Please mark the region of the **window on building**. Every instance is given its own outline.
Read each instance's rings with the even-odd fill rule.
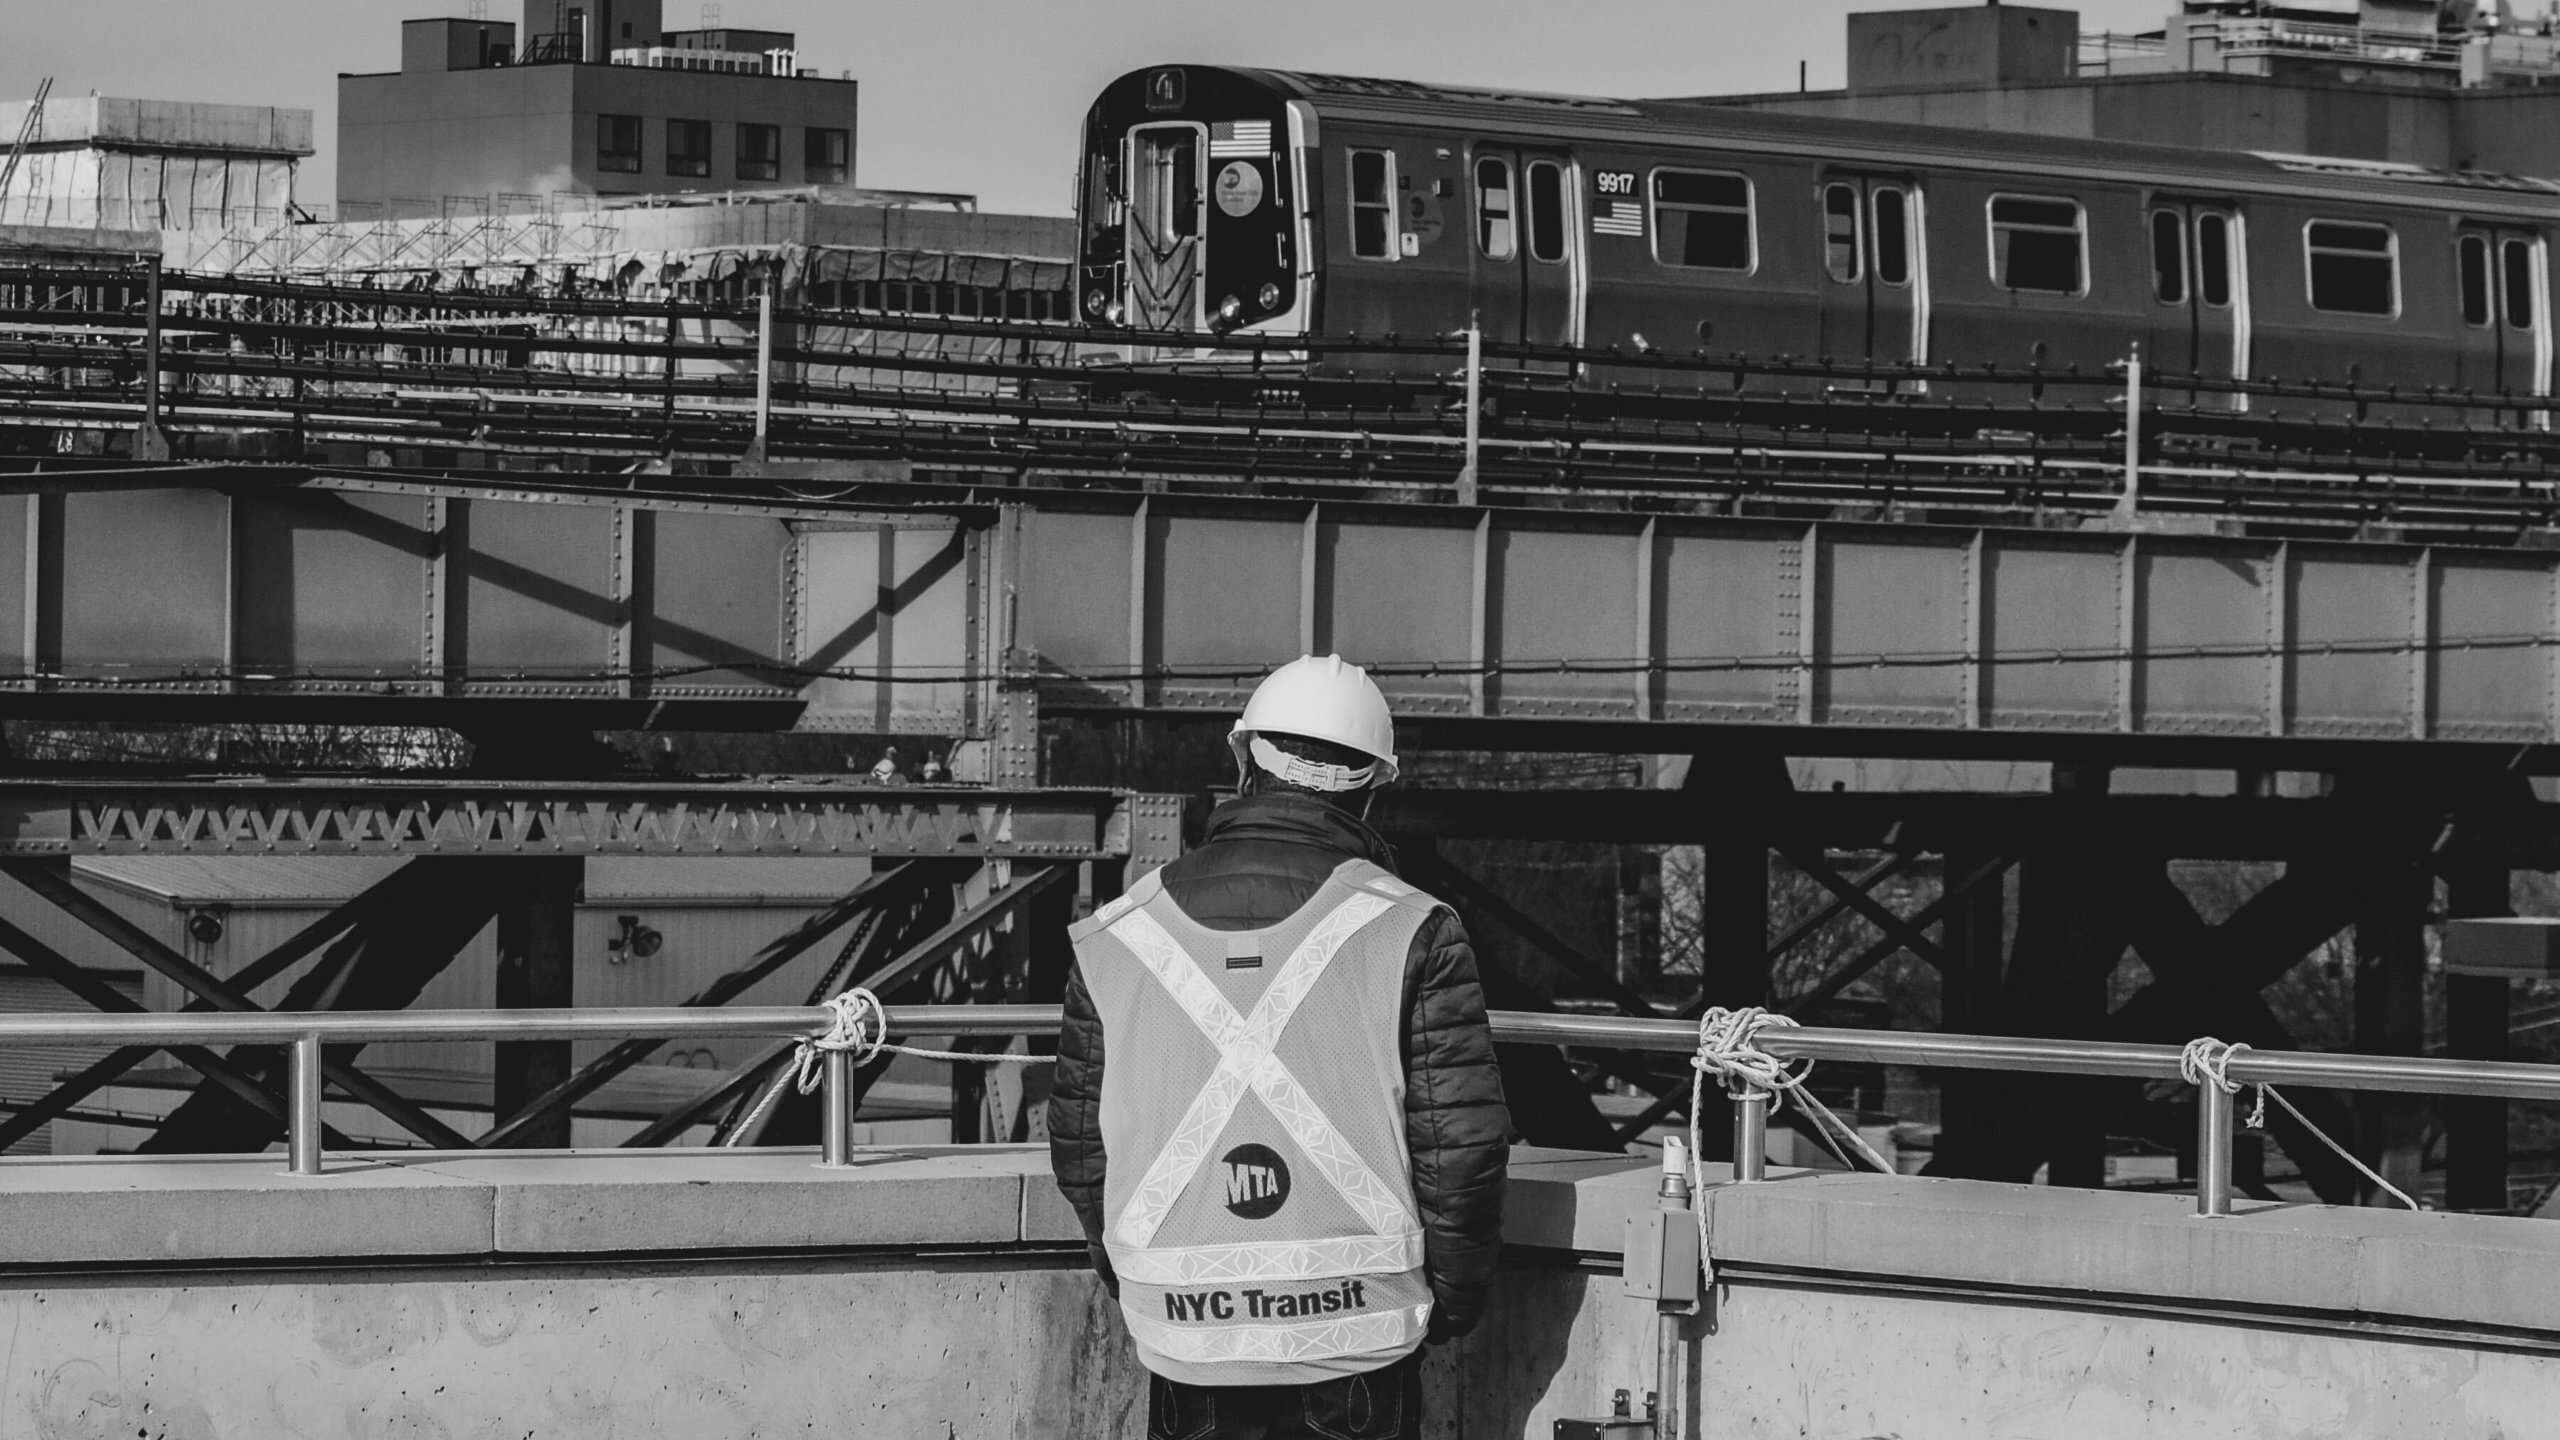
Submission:
[[[810,128],[805,133],[804,178],[806,183],[820,185],[840,185],[849,183],[851,171],[849,131],[838,128]]]
[[[2458,260],[2460,300],[2463,320],[2468,326],[2485,327],[2491,322],[2489,243],[2487,237],[2475,234],[2462,236],[2459,241]]]
[[[2507,326],[2517,330],[2531,330],[2535,323],[2535,279],[2534,246],[2526,240],[2510,238],[2501,243],[2504,307]]]
[[[741,123],[736,128],[736,177],[741,180],[773,181],[780,179],[780,127],[773,125]]]
[[[1993,279],[1995,283],[2013,291],[2077,295],[2083,291],[2084,212],[2076,200],[2058,197],[1994,196],[1989,203]]]
[[[639,173],[642,169],[642,124],[640,116],[601,114],[597,116],[597,170],[609,173]]]
[[[1879,186],[1872,191],[1874,265],[1877,281],[1889,285],[1899,286],[1909,282],[1911,267],[1907,193],[1898,187]]]
[[[1749,180],[1739,175],[1664,169],[1653,171],[1651,182],[1656,258],[1666,265],[1734,271],[1750,271],[1754,261],[1753,192]]]
[[[1823,201],[1826,269],[1832,280],[1854,284],[1863,278],[1863,266],[1858,195],[1855,187],[1844,184],[1832,184],[1824,188]]]
[[[1484,157],[1477,160],[1475,167],[1477,199],[1477,237],[1480,250],[1488,258],[1499,260],[1510,258],[1516,251],[1516,227],[1512,166],[1506,158]]]
[[[1564,261],[1567,232],[1564,172],[1560,162],[1537,159],[1526,166],[1530,255],[1535,260],[1552,263]]]
[[[1395,257],[1394,224],[1394,156],[1387,151],[1353,150],[1350,157],[1352,246],[1355,257],[1390,260]]]
[[[2155,299],[2165,305],[2183,305],[2187,298],[2185,231],[2182,215],[2173,210],[2156,210],[2150,217],[2151,262]]]
[[[2198,296],[2207,306],[2224,307],[2233,301],[2233,249],[2230,217],[2220,213],[2205,213],[2196,218]]]
[[[711,173],[711,125],[708,121],[671,119],[667,123],[667,175],[681,177],[708,177]]]
[[[2392,316],[2398,310],[2396,234],[2385,225],[2313,220],[2305,226],[2306,263],[2310,303],[2315,309],[2336,313]]]

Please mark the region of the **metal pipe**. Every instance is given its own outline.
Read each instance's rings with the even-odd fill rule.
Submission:
[[[296,1176],[315,1177],[323,1174],[322,1067],[322,1041],[318,1033],[305,1033],[292,1040],[289,1075],[289,1100],[286,1117],[289,1172]]]
[[[854,1084],[855,1068],[849,1050],[828,1049],[823,1059],[821,1146],[820,1166],[828,1168],[841,1168],[850,1165],[853,1146]]]
[[[2228,1217],[2232,1212],[2232,1181],[2235,1096],[2214,1083],[2198,1085],[2196,1214],[2204,1218]]]
[[[2125,420],[2123,462],[2123,488],[2118,501],[2117,513],[2120,519],[2130,522],[2137,514],[2140,483],[2142,376],[2141,344],[2137,341],[2132,344],[2125,366],[2126,385],[2124,400]]]
[[[820,1007],[777,1006],[418,1011],[0,1014],[0,1045],[289,1045],[313,1033],[332,1044],[539,1039],[782,1037],[818,1033],[828,1021]],[[2179,1046],[1800,1027],[1763,1031],[1761,1047],[1780,1059],[1844,1060],[1932,1068],[2180,1079]],[[2560,1101],[2560,1065],[2415,1057],[2250,1050],[2233,1055],[2226,1072],[2234,1082],[2441,1095],[2486,1095]],[[1676,1018],[1497,1012],[1490,1017],[1496,1041],[1686,1055],[1695,1052],[1695,1022]],[[1055,1034],[1060,1024],[1059,1006],[1009,1004],[885,1007],[892,1034],[999,1036]]]
[[[1732,1171],[1736,1183],[1758,1182],[1765,1179],[1767,1135],[1771,1096],[1766,1092],[1755,1090],[1733,1097],[1734,1147]]]
[[[1465,409],[1463,463],[1456,487],[1459,505],[1472,506],[1478,503],[1481,431],[1482,334],[1479,316],[1473,314],[1466,332],[1467,347],[1464,398]]]
[[[755,440],[761,444],[767,437],[772,406],[772,380],[773,276],[769,271],[759,292],[759,301],[756,369]]]

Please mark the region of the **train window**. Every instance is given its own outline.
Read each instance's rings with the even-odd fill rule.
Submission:
[[[2172,210],[2152,211],[2150,226],[2151,259],[2155,299],[2166,305],[2183,305],[2187,298],[2185,231],[2182,214]]]
[[[2011,290],[2075,295],[2083,292],[2084,213],[2076,200],[2057,197],[1995,196],[1989,202],[1992,273],[1995,283]]]
[[[1861,279],[1863,274],[1858,199],[1855,187],[1843,183],[1825,186],[1823,200],[1826,267],[1832,279],[1845,283],[1853,283]]]
[[[1528,198],[1529,250],[1533,259],[1544,262],[1559,262],[1564,259],[1567,229],[1562,165],[1552,160],[1536,160],[1525,166]]]
[[[1877,281],[1889,285],[1903,285],[1910,280],[1910,250],[1907,194],[1902,190],[1894,187],[1879,187],[1872,191],[1874,268]]]
[[[2339,313],[2391,316],[2397,313],[2396,235],[2385,225],[2313,220],[2305,226],[2306,265],[2310,303],[2317,310]]]
[[[1479,248],[1486,257],[1499,260],[1511,258],[1517,249],[1512,168],[1508,160],[1496,157],[1481,157],[1475,163],[1475,179],[1477,196],[1477,236]]]
[[[2196,218],[2197,268],[2197,290],[2204,305],[2224,308],[2232,303],[2233,286],[2231,218],[2219,213],[2204,213]]]
[[[1353,150],[1350,157],[1353,255],[1363,258],[1395,259],[1393,156],[1389,151]]]
[[[1753,186],[1740,175],[1656,169],[1651,180],[1657,260],[1666,265],[1746,272],[1754,267]]]
[[[2501,243],[2502,285],[2506,325],[2515,330],[2532,330],[2535,323],[2535,281],[2534,246],[2526,240],[2510,238]]]
[[[2489,242],[2485,236],[2470,234],[2460,237],[2458,248],[2458,267],[2461,310],[2464,324],[2485,328],[2491,321]]]

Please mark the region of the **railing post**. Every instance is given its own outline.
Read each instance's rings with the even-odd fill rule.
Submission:
[[[287,1141],[290,1173],[296,1176],[318,1176],[323,1173],[322,1070],[322,1044],[317,1033],[301,1035],[293,1043],[290,1054]]]
[[[851,1165],[855,1069],[850,1051],[832,1048],[824,1053],[823,1064],[820,1166],[827,1168],[842,1168]]]
[[[769,269],[759,290],[754,437],[747,456],[751,460],[761,462],[765,457],[769,431],[772,395],[772,342],[775,276]]]
[[[1479,315],[1471,314],[1469,327],[1466,332],[1467,348],[1465,383],[1465,410],[1463,466],[1457,481],[1457,501],[1462,506],[1475,506],[1479,501],[1479,456],[1481,433],[1482,335]]]
[[[2141,458],[2142,362],[2140,341],[2134,341],[2125,364],[2126,385],[2124,407],[2123,488],[2116,507],[2119,520],[2130,523],[2138,512]]]
[[[2231,1215],[2235,1096],[2218,1085],[2209,1083],[2197,1086],[2198,1104],[2196,1180],[2196,1214],[2203,1218],[2219,1218]]]
[[[147,268],[147,309],[145,320],[144,420],[135,438],[135,459],[146,463],[170,460],[170,451],[161,427],[162,403],[162,291],[163,257],[150,256]]]
[[[1756,1182],[1765,1180],[1767,1128],[1771,1097],[1766,1091],[1752,1090],[1733,1097],[1734,1138],[1733,1177],[1736,1182]]]

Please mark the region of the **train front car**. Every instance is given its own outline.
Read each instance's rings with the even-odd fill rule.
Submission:
[[[1088,114],[1080,191],[1080,308],[1087,323],[1182,335],[1250,333],[1299,334],[1311,328],[1314,292],[1305,221],[1304,109],[1267,82],[1240,72],[1200,66],[1158,66],[1130,73],[1108,86]],[[1125,356],[1132,361],[1204,361],[1245,355],[1174,342]]]

